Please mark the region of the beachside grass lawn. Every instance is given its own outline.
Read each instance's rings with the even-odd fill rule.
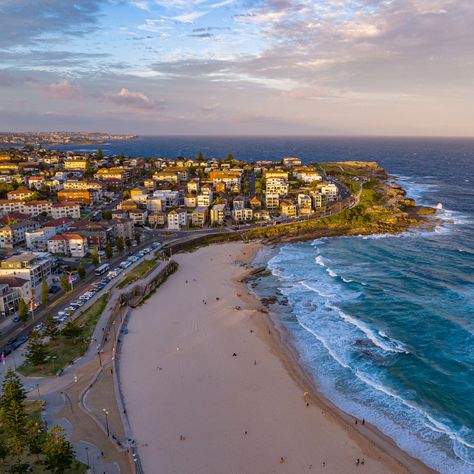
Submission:
[[[34,474],[44,474],[51,473],[51,471],[46,469],[41,463],[44,459],[44,456],[40,455],[39,458],[40,462],[39,465],[37,456],[29,454],[25,454],[20,457],[20,462],[23,464],[28,464],[33,469],[30,471]],[[38,400],[25,400],[25,410],[29,419],[36,422],[41,422],[41,410],[42,402]],[[87,471],[87,466],[76,460],[73,465],[68,471],[68,473],[75,474],[85,474]],[[12,472],[11,470],[15,465],[17,460],[9,457],[0,465],[0,472]],[[2,431],[2,427],[0,424],[0,435],[4,438],[4,434]]]
[[[117,285],[117,288],[121,289],[134,281],[135,281],[142,277],[147,273],[157,264],[156,260],[145,260],[136,266],[130,274],[125,277],[121,283]]]
[[[26,362],[17,370],[25,376],[43,376],[54,375],[86,352],[95,327],[100,316],[107,303],[108,298],[108,294],[105,294],[74,321],[81,330],[79,335],[75,339],[68,338],[60,334],[46,344],[46,349],[48,353],[48,360],[43,364],[36,366]]]

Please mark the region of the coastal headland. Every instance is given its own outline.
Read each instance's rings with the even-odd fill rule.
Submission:
[[[356,472],[360,469],[370,473],[395,472],[430,472],[425,466],[398,449],[395,444],[367,424],[344,414],[322,397],[297,362],[297,356],[288,345],[284,334],[279,333],[263,305],[250,295],[244,280],[251,270],[250,264],[258,247],[257,243],[229,243],[221,245],[212,245],[194,252],[174,255],[180,269],[143,305],[133,311],[128,324],[129,333],[123,344],[120,362],[120,376],[126,409],[144,472],[189,473]]]

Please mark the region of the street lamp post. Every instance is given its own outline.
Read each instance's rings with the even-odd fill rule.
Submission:
[[[40,392],[39,385],[37,382],[36,386],[38,394],[38,397],[41,397]]]
[[[107,434],[108,438],[110,436],[108,420],[108,414],[109,414],[107,410],[104,407],[103,410],[105,416],[106,426]]]
[[[90,463],[88,449],[89,449],[87,445],[85,448],[86,452],[87,463],[87,467],[90,467]]]

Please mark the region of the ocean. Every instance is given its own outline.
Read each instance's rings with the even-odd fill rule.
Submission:
[[[474,473],[474,139],[320,138],[142,137],[136,140],[103,145],[104,153],[124,153],[130,156],[195,156],[201,150],[206,157],[223,158],[228,153],[241,160],[280,159],[284,156],[298,156],[306,162],[355,160],[379,162],[419,203],[430,205],[443,204],[439,216],[446,220],[432,232],[412,231],[399,236],[383,235],[318,239],[314,241],[281,246],[273,251],[266,263],[272,274],[259,280],[255,290],[259,295],[278,294],[288,302],[286,310],[275,313],[290,334],[301,358],[301,362],[313,376],[321,391],[339,407],[358,418],[367,420],[391,437],[400,447],[438,471],[445,473]],[[78,146],[72,149],[90,150],[97,147]]]

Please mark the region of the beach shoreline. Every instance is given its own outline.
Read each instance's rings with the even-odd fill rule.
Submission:
[[[136,309],[129,323],[130,334],[124,344],[121,366],[125,403],[145,472],[151,472],[156,460],[161,460],[164,472],[196,473],[229,472],[353,472],[362,468],[368,473],[391,472],[434,472],[418,460],[401,450],[395,442],[367,423],[355,423],[354,418],[333,405],[318,389],[313,379],[301,364],[290,334],[268,312],[248,287],[246,279],[253,269],[252,263],[261,244],[253,242],[218,244],[202,248],[193,253],[174,255],[181,268],[143,307]],[[248,367],[233,368],[227,354],[217,361],[206,344],[212,344],[217,353],[239,347],[231,356],[243,360]],[[231,427],[239,426],[245,419],[249,429],[238,435],[228,432]],[[139,387],[150,380],[151,398]],[[215,300],[211,302],[206,284],[215,287]],[[199,300],[200,306],[180,297],[186,290],[190,299]],[[196,277],[200,273],[210,275],[207,282],[200,282]],[[166,385],[153,381],[159,374],[168,381]],[[250,368],[255,356],[255,370],[262,370],[256,376]],[[248,446],[247,433],[252,433],[253,446]],[[162,309],[160,318],[156,318],[155,308]],[[143,357],[159,359],[148,363]],[[202,384],[202,377],[207,377],[208,383]],[[269,399],[280,409],[275,411]],[[235,373],[227,374],[230,366]],[[163,431],[156,426],[167,426]]]
[[[291,333],[279,320],[277,313],[285,309],[276,301],[270,304],[271,308],[266,308],[269,317],[259,319],[271,333],[262,339],[280,359],[288,373],[296,384],[303,390],[308,392],[308,399],[321,408],[327,410],[327,415],[343,425],[348,430],[349,436],[352,431],[357,433],[392,457],[411,473],[436,473],[436,471],[427,466],[420,460],[412,456],[397,445],[393,439],[386,435],[376,427],[364,420],[364,424],[359,420],[355,423],[356,418],[338,407],[325,395],[320,390],[309,369],[301,362],[301,358]],[[247,282],[236,280],[235,284],[241,288],[246,287],[248,303],[263,306],[257,294],[251,291]],[[276,252],[276,246],[272,251],[268,252],[263,261],[258,262],[259,268],[263,267],[262,263],[267,263]],[[247,276],[252,273],[250,269]]]

